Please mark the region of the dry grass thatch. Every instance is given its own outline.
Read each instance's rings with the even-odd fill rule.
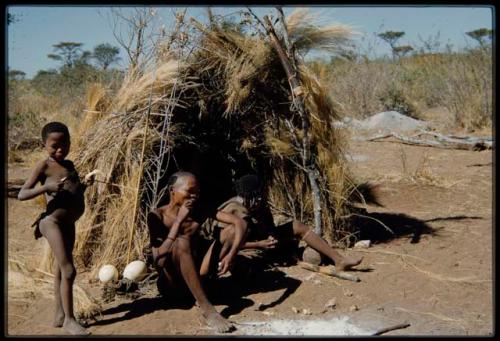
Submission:
[[[131,259],[143,259],[148,239],[145,223],[145,213],[162,201],[162,191],[169,175],[180,168],[197,174],[202,187],[202,203],[214,206],[232,194],[232,180],[246,173],[255,172],[265,179],[269,199],[277,210],[311,224],[312,208],[309,181],[300,166],[301,160],[291,141],[302,138],[300,119],[291,109],[290,88],[279,58],[264,37],[253,36],[229,29],[223,29],[215,22],[208,28],[193,20],[189,31],[190,53],[172,49],[162,54],[145,73],[130,72],[114,100],[106,108],[102,107],[103,114],[81,134],[76,165],[82,174],[98,168],[106,175],[96,185],[89,188],[86,194],[87,210],[79,222],[75,256],[79,262],[96,270],[101,264],[110,263],[123,270],[127,256],[127,246],[132,230]],[[320,183],[325,236],[332,242],[340,240],[353,232],[352,227],[344,226],[341,219],[349,208],[347,200],[354,187],[342,154],[342,138],[331,123],[337,111],[318,78],[303,65],[299,71],[306,93],[305,104],[310,115],[312,148],[320,174]],[[297,16],[288,24],[295,40],[301,37],[311,44],[339,44],[346,40],[350,31],[344,28],[338,30],[309,27]],[[304,25],[310,28],[300,30]]]
[[[54,299],[54,280],[53,275],[45,271],[38,269],[32,269],[28,267],[22,259],[14,259],[10,257],[8,263],[8,300],[32,303],[37,298],[42,298]],[[84,289],[75,283],[73,287],[74,309],[75,317],[79,319],[94,319],[101,314],[102,308],[99,302],[94,298]]]

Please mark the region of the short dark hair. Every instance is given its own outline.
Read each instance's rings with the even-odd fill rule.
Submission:
[[[60,122],[48,122],[42,129],[42,140],[44,143],[47,139],[47,138],[50,133],[57,132],[64,133],[69,140],[70,134],[68,128],[66,125]]]
[[[235,190],[238,195],[245,198],[252,198],[261,195],[262,191],[262,185],[259,179],[256,175],[252,174],[247,174],[238,179],[235,183]]]

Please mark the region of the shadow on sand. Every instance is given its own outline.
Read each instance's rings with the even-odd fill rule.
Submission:
[[[383,243],[397,238],[410,237],[410,243],[418,243],[422,235],[427,234],[433,236],[439,236],[439,231],[443,228],[435,228],[427,224],[432,222],[456,220],[481,219],[483,217],[473,216],[465,216],[461,215],[457,216],[441,217],[425,220],[421,220],[406,214],[400,213],[387,213],[373,212],[369,213],[365,211],[363,213],[354,215],[349,218],[349,223],[357,228],[356,236],[358,240],[370,240],[374,243]]]
[[[221,278],[205,283],[205,287],[208,298],[213,305],[227,305],[221,312],[221,316],[228,317],[240,313],[242,310],[255,304],[254,300],[244,297],[256,293],[270,292],[284,289],[283,293],[273,302],[257,307],[261,311],[278,305],[288,298],[300,286],[301,281],[289,277],[281,271],[264,267],[255,267],[260,263],[254,262],[251,274],[247,273],[245,277],[230,276]],[[142,316],[152,313],[158,310],[167,310],[176,309],[189,310],[195,305],[195,301],[193,297],[185,297],[175,300],[171,297],[166,298],[159,294],[155,297],[147,297],[139,298],[129,302],[122,303],[117,306],[106,309],[102,313],[104,319],[89,323],[88,326],[100,326],[133,319]],[[106,319],[106,316],[122,313],[125,312],[123,315]],[[157,288],[152,288],[152,290],[157,290]]]

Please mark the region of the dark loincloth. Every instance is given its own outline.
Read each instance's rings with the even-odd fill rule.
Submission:
[[[38,217],[35,222],[30,226],[33,227],[34,227],[34,236],[36,240],[43,236],[40,230],[39,225],[41,220],[47,216],[48,216],[48,213],[46,212],[42,212]]]

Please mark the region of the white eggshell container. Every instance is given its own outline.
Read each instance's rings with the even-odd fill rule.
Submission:
[[[99,280],[104,284],[105,284],[111,281],[115,281],[117,280],[119,275],[118,271],[115,266],[108,264],[107,265],[103,265],[99,271],[98,276]]]
[[[139,281],[143,279],[147,274],[147,267],[145,263],[142,261],[138,260],[130,263],[126,266],[123,272],[123,277],[130,280],[135,281]]]

